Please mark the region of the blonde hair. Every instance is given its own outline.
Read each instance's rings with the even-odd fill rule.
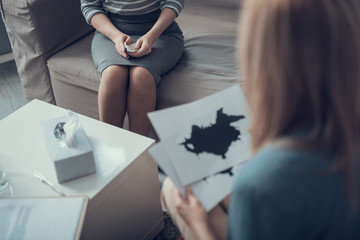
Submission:
[[[286,136],[294,131],[305,128],[309,130],[308,134],[294,144],[299,147],[318,147],[336,156],[337,165],[343,170],[349,192],[355,191],[352,169],[356,147],[359,142],[360,109],[358,105],[360,101],[360,27],[359,6],[352,0],[247,0],[243,6],[240,36],[241,66],[246,79],[245,89],[252,115],[252,128],[254,135],[252,142],[253,150],[257,150],[267,143]]]

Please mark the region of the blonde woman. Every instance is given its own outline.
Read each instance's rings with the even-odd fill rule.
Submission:
[[[238,175],[228,210],[227,234],[215,227],[218,215],[224,221],[224,213],[220,214],[207,213],[191,191],[187,188],[187,197],[183,198],[168,179],[164,182],[162,200],[182,232],[185,239],[293,239],[360,239],[360,210],[359,206],[360,178],[359,158],[360,92],[360,23],[359,6],[355,0],[247,0],[243,8],[241,26],[241,63],[247,80],[246,91],[253,121],[251,127],[253,135],[252,144],[254,156]]]

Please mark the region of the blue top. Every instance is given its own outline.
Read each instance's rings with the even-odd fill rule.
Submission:
[[[331,164],[331,156],[326,156],[323,152],[315,151],[286,150],[268,146],[261,150],[239,173],[231,199],[229,215],[228,238],[240,240],[245,239],[302,239],[332,239],[336,240],[343,239],[360,239],[360,211],[351,212],[349,205],[343,177],[339,171],[329,173],[325,172]],[[357,190],[360,194],[360,181],[358,176],[357,183]],[[360,172],[357,167],[356,177]]]

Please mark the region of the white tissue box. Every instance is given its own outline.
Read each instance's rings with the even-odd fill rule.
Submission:
[[[57,139],[54,134],[54,130],[56,126],[59,122],[67,122],[72,118],[69,116],[65,116],[56,118],[41,122],[44,132],[44,136],[45,144],[47,148],[50,158],[53,160],[56,172],[57,178],[59,183],[61,183],[74,179],[88,175],[96,172],[95,163],[93,155],[93,150],[91,145],[83,128],[79,126],[75,133],[76,139],[76,144],[72,147],[64,147],[60,145]]]

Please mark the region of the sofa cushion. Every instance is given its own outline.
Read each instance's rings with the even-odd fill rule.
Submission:
[[[100,81],[100,77],[96,70],[91,54],[91,42],[93,37],[93,33],[79,41],[66,48],[58,53],[49,58],[47,64],[50,72],[51,80],[54,81],[59,80],[71,85],[82,87],[97,92],[99,85]]]
[[[57,105],[66,109],[70,109],[76,112],[93,118],[98,119],[97,94],[100,81],[100,77],[96,71],[95,66],[92,60],[90,48],[93,35],[92,34],[79,41],[49,58],[47,63],[49,70],[54,95]]]
[[[178,21],[184,32],[185,40],[185,50],[181,61],[174,69],[164,76],[158,87],[158,101],[157,106],[159,109],[192,101],[201,98],[238,83],[241,78],[239,75],[236,59],[236,47],[237,23],[219,20],[186,13],[184,13]]]
[[[239,10],[242,4],[242,0],[226,0],[222,1],[216,0],[194,0],[190,1],[185,1],[184,8],[178,19],[181,19],[188,14],[205,17],[215,20],[221,20],[234,23],[238,23],[238,16]],[[193,22],[194,26],[198,22]]]

